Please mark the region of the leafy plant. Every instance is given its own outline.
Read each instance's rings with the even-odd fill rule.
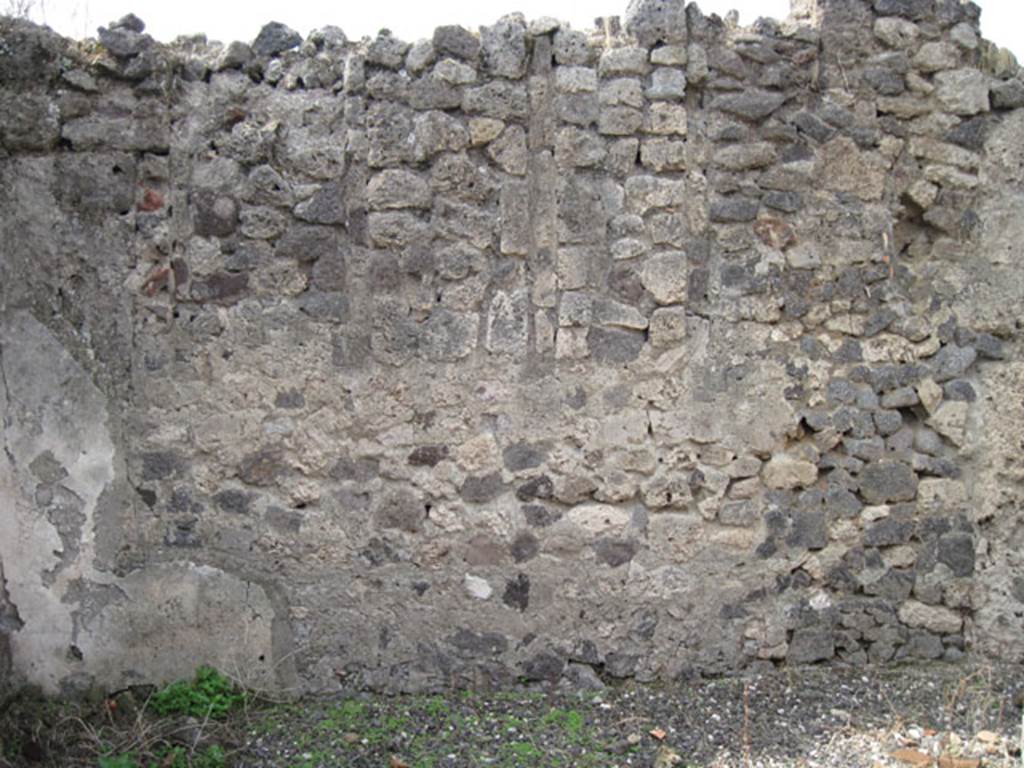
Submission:
[[[227,763],[227,757],[220,745],[214,744],[202,752],[194,753],[189,761],[187,750],[181,746],[174,746],[169,750],[157,752],[157,762],[150,762],[150,768],[223,768]]]
[[[226,755],[223,749],[218,745],[214,745],[201,752],[193,754],[190,761],[186,749],[180,746],[156,751],[157,761],[148,762],[149,768],[226,768]],[[97,768],[141,768],[138,760],[131,751],[123,754],[100,756]]]
[[[194,756],[192,762],[192,768],[224,768],[226,765],[226,755],[222,747],[216,745],[212,745],[203,752]]]
[[[138,768],[138,764],[135,756],[131,753],[123,753],[125,754],[102,756],[99,759],[99,768]]]
[[[153,710],[159,715],[184,714],[201,718],[222,719],[235,708],[246,703],[246,693],[237,689],[233,682],[211,666],[202,666],[197,669],[195,677],[192,681],[180,681],[173,683],[154,695],[150,703]]]
[[[584,735],[585,723],[583,715],[575,709],[569,710],[554,708],[543,717],[542,721],[545,726],[556,728],[561,730],[573,740],[578,740]]]
[[[539,764],[544,757],[544,753],[532,743],[524,741],[512,741],[507,744],[505,748],[506,752],[506,758],[502,764],[515,766],[524,765],[534,765]]]

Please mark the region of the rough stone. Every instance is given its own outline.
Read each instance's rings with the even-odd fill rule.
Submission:
[[[928,418],[927,423],[938,433],[952,442],[955,446],[963,446],[965,441],[968,406],[967,402],[948,401],[941,404],[932,415]]]
[[[514,15],[505,17],[494,25],[481,27],[480,35],[484,69],[498,76],[514,79],[522,77],[526,69],[526,31],[524,23],[520,17]]]
[[[270,22],[262,27],[252,45],[252,51],[258,56],[273,56],[299,46],[302,42],[302,37],[295,31],[280,22]]]
[[[395,169],[382,171],[373,177],[367,187],[367,201],[373,209],[429,208],[431,204],[431,191],[428,182],[418,175],[402,170]]]
[[[333,283],[332,288],[336,290],[344,287],[344,258],[338,251],[338,243],[337,234],[334,229],[328,227],[300,224],[289,228],[276,242],[274,251],[276,256],[293,259],[299,263],[312,263],[321,259],[333,261],[332,277]]]
[[[685,98],[686,90],[686,77],[683,71],[672,68],[656,68],[651,76],[651,82],[646,91],[646,97],[653,100],[680,101]]]
[[[920,32],[918,26],[911,21],[902,18],[889,16],[876,19],[873,30],[876,37],[889,47],[902,50],[908,48],[918,39]]]
[[[426,516],[424,504],[412,491],[404,489],[396,489],[380,497],[374,507],[374,518],[377,525],[383,528],[391,528],[414,533],[418,531]]]
[[[687,291],[688,261],[684,252],[668,252],[654,255],[648,258],[641,274],[641,279],[645,288],[649,291],[659,305],[666,305],[681,303],[686,299]]]
[[[928,605],[914,600],[909,600],[902,605],[898,612],[900,621],[912,627],[919,627],[938,634],[950,634],[959,632],[963,624],[963,619],[959,614],[945,607]]]
[[[765,119],[785,103],[786,97],[782,94],[773,92],[750,89],[738,94],[720,96],[712,102],[711,107],[752,122],[757,122]]]
[[[883,504],[893,502],[911,501],[916,497],[918,486],[918,479],[910,466],[901,462],[889,460],[881,460],[868,463],[859,475],[859,490],[864,499],[870,504]]]
[[[806,664],[830,659],[835,655],[834,641],[831,631],[822,627],[804,628],[795,630],[791,639],[786,657],[789,662],[796,664]]]
[[[1005,110],[1014,109],[1024,106],[1024,82],[1018,79],[1013,79],[993,85],[990,93],[992,109],[998,109]]]
[[[818,469],[815,463],[784,454],[776,454],[764,466],[762,470],[762,476],[766,485],[770,488],[783,489],[790,489],[806,487],[814,483],[818,475]]]
[[[469,62],[475,62],[479,56],[480,48],[480,42],[476,35],[458,25],[437,26],[433,34],[433,46],[439,57],[450,55]]]
[[[651,345],[656,348],[664,348],[674,346],[686,338],[687,328],[687,316],[684,307],[666,307],[655,310],[652,314],[649,325],[649,334]]]
[[[942,70],[953,69],[959,65],[959,52],[953,44],[942,42],[927,42],[922,45],[912,59],[912,63],[915,68],[921,71],[930,73]]]
[[[954,114],[967,116],[989,111],[989,80],[983,73],[974,69],[956,69],[935,74],[936,97],[943,107]]]
[[[712,203],[709,214],[711,221],[718,223],[741,223],[753,221],[758,217],[759,206],[756,201],[738,197],[731,197],[718,200]]]
[[[602,53],[598,67],[598,73],[603,78],[636,75],[646,75],[649,69],[647,49],[636,47],[621,47],[619,48],[609,48]]]
[[[687,42],[688,36],[685,2],[681,0],[631,0],[625,12],[625,29],[637,39],[642,46],[649,48],[659,43],[679,44]]]

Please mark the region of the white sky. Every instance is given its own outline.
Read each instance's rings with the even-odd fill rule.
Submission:
[[[221,0],[34,0],[37,7],[32,17],[71,37],[95,36],[95,29],[132,11],[147,23],[147,31],[158,39],[168,41],[179,35],[205,32],[210,39],[251,41],[266,21],[282,21],[304,35],[315,28],[331,24],[341,27],[350,38],[375,35],[380,28],[389,28],[399,37],[410,42],[431,35],[435,26],[458,23],[469,28],[492,23],[503,14],[521,10],[528,19],[550,16],[569,21],[575,29],[589,29],[597,16],[623,15],[629,0],[375,0],[359,2],[312,0],[248,0],[244,4]],[[1024,61],[1024,0],[976,0],[982,8],[982,29],[984,36],[1015,52]],[[789,0],[697,0],[702,12],[723,15],[733,8],[739,11],[741,23],[750,23],[760,16],[784,18],[789,10]]]

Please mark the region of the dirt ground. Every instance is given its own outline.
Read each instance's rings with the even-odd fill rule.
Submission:
[[[355,692],[330,697],[273,702],[252,698],[222,719],[153,712],[151,692],[142,689],[75,702],[44,700],[25,692],[0,704],[0,766],[97,766],[101,768],[324,768],[331,765],[364,768],[546,767],[681,766],[685,768],[819,766],[842,768],[905,766],[964,768],[1021,766],[1021,697],[1024,690],[1024,667],[972,665],[873,668],[811,667],[778,670],[754,676],[678,682],[670,685],[625,684],[584,690],[525,688],[499,692],[453,691],[439,694],[391,697]]]

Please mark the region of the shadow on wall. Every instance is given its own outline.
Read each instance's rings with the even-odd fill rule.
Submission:
[[[2,561],[0,561],[0,694],[10,685],[12,678],[12,662],[10,650],[10,633],[19,629],[22,625],[16,609],[10,602],[7,590]]]

